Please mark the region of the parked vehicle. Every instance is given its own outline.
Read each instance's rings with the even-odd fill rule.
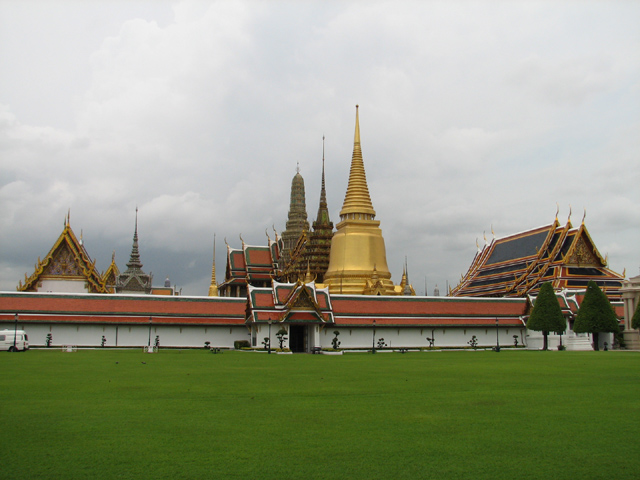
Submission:
[[[5,350],[10,351],[24,351],[29,349],[28,337],[27,333],[23,330],[0,330],[0,352]]]

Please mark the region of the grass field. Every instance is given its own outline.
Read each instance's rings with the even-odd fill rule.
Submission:
[[[34,350],[24,353],[0,355],[1,478],[127,478],[402,479],[407,478],[470,479],[500,478],[539,479],[637,479],[640,474],[640,354],[632,352],[429,352],[400,354],[302,355],[272,355],[238,352],[213,355],[206,351],[162,351],[147,355],[138,350],[92,350],[67,353],[49,350]]]

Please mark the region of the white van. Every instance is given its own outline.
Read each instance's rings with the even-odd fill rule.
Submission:
[[[24,330],[0,330],[0,351],[8,350],[9,351],[24,351],[29,349],[28,336]]]

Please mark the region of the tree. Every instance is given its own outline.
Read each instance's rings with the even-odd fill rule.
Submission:
[[[549,332],[556,332],[561,333],[566,330],[566,321],[563,314],[552,286],[550,282],[543,284],[536,299],[534,307],[530,316],[527,322],[527,328],[536,331],[542,331],[544,339],[543,346],[543,350],[548,350],[548,336]]]
[[[636,329],[640,329],[640,301],[639,301],[636,307],[635,312],[632,318],[632,325],[631,323],[632,328]]]
[[[607,297],[600,289],[594,281],[589,281],[585,295],[580,307],[575,321],[573,330],[577,333],[591,333],[593,336],[593,346],[594,350],[599,350],[599,332],[610,332],[614,333],[619,331],[618,319]]]

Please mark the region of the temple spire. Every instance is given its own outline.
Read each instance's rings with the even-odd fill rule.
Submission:
[[[215,262],[216,258],[216,245],[215,238],[216,236],[214,232],[213,252],[212,273],[211,282],[209,290],[208,296],[218,296],[218,290],[216,278]]]
[[[138,271],[142,269],[142,264],[140,259],[138,239],[138,230],[137,232],[138,224],[138,207],[136,207],[135,226],[134,232],[132,249],[129,262],[127,263],[128,271]]]
[[[326,198],[325,177],[325,165],[324,144],[325,138],[323,135],[323,149],[322,164],[321,187],[320,199],[316,223],[319,224],[323,223],[327,224],[330,222],[329,217],[328,207]],[[314,224],[314,230],[316,227],[315,222]]]
[[[347,190],[342,209],[340,213],[341,220],[348,218],[361,218],[367,220],[374,220],[376,213],[373,208],[367,184],[361,148],[360,137],[358,105],[356,105],[356,116],[353,153]]]
[[[116,282],[116,293],[129,292],[151,293],[152,278],[152,274],[147,274],[142,271],[143,264],[141,264],[138,241],[138,208],[136,207],[135,225],[132,248],[129,262],[127,264],[127,269],[124,273],[119,275]]]

